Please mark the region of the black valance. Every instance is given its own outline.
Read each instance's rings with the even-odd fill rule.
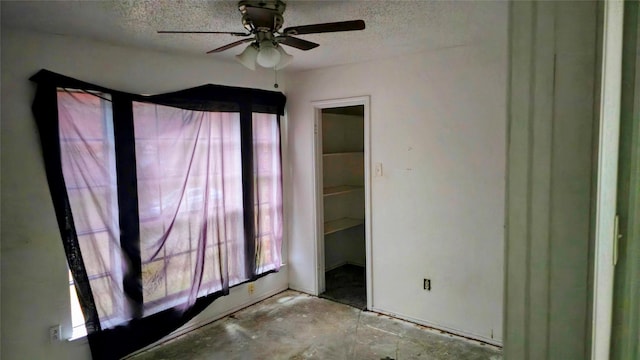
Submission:
[[[285,95],[279,92],[256,89],[208,84],[179,91],[154,95],[143,95],[127,93],[82,81],[43,69],[29,79],[37,84],[65,88],[73,88],[91,91],[98,91],[113,94],[117,94],[127,97],[133,101],[148,102],[197,111],[238,112],[243,107],[253,112],[284,115],[284,108],[286,101]]]

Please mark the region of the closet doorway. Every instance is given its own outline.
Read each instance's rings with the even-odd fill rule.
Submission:
[[[363,309],[372,307],[371,294],[372,287],[370,257],[371,250],[370,221],[370,191],[369,97],[354,98],[317,102],[313,103],[315,110],[316,186],[317,252],[317,294],[321,297]]]

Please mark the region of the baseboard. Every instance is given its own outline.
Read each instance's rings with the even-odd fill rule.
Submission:
[[[357,262],[349,261],[347,261],[346,264],[357,266],[365,268],[366,266],[366,264]]]
[[[284,285],[286,286],[280,288],[276,288],[272,290],[259,295],[250,299],[216,315],[216,316],[191,325],[187,327],[180,329],[177,335],[178,331],[175,332],[177,337],[179,336],[211,323],[247,307],[248,307],[275,295],[280,293],[288,289],[288,286]]]
[[[325,268],[325,272],[327,272],[335,269],[345,265],[353,265],[361,267],[366,267],[366,264],[350,261],[345,261],[338,263]]]
[[[325,266],[325,272],[327,272],[335,269],[344,265],[348,264],[347,260],[342,262],[338,262],[340,263],[333,264],[329,266]]]
[[[502,348],[503,344],[502,341],[500,341],[464,331],[451,328],[427,321],[414,318],[400,313],[390,312],[373,307],[371,311],[383,314],[392,317],[407,321],[430,328],[436,330],[448,333],[449,334],[469,340],[477,341],[500,348]]]
[[[316,294],[314,290],[309,289],[300,287],[293,285],[289,284],[289,289],[314,296],[316,296],[319,294]]]

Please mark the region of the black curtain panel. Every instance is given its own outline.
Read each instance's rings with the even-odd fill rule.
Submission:
[[[30,78],[38,85],[32,108],[39,131],[46,173],[63,244],[83,315],[93,359],[118,359],[154,342],[175,330],[199,313],[218,297],[228,294],[229,288],[279,270],[281,262],[282,225],[282,173],[279,116],[283,115],[286,98],[282,93],[253,89],[208,85],[165,94],[146,96],[117,91],[42,70]]]

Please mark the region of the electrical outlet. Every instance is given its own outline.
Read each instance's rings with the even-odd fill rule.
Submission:
[[[253,283],[249,283],[248,286],[248,291],[249,295],[252,295],[254,293],[255,289],[255,284]]]
[[[53,343],[61,341],[61,325],[58,324],[49,328],[49,338],[51,343]]]
[[[423,279],[423,289],[429,291],[431,291],[431,279],[425,279],[427,278]]]

